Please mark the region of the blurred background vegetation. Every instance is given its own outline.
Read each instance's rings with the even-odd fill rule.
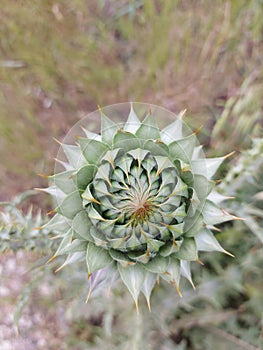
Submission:
[[[40,173],[51,174],[58,146],[52,138],[63,139],[67,132],[79,119],[101,106],[128,101],[146,102],[160,105],[176,113],[187,107],[186,121],[193,129],[203,125],[200,137],[208,154],[217,156],[235,150],[237,155],[221,171],[221,176],[228,174],[220,189],[237,197],[228,207],[238,216],[245,216],[250,225],[242,223],[226,224],[218,235],[223,245],[237,256],[233,259],[214,253],[203,257],[206,268],[196,267],[195,275],[198,288],[195,293],[187,289],[183,301],[179,301],[173,291],[163,287],[154,296],[152,314],[135,317],[131,301],[121,289],[106,303],[99,299],[85,309],[81,296],[78,304],[65,289],[65,280],[72,278],[72,271],[64,272],[59,278],[52,275],[52,267],[39,270],[31,284],[36,290],[31,302],[31,310],[52,310],[54,299],[59,307],[51,315],[56,316],[68,304],[66,335],[60,330],[64,323],[60,320],[54,342],[44,349],[78,349],[112,349],[220,349],[260,349],[262,342],[262,241],[262,163],[263,85],[263,0],[206,0],[202,1],[186,0],[64,0],[28,1],[2,0],[0,14],[0,200],[8,201],[14,196],[25,190],[46,185],[46,181],[36,175]],[[5,216],[1,223],[6,243],[10,233],[22,232],[30,250],[41,247],[49,253],[50,245],[45,243],[46,235],[40,235],[41,245],[34,230],[36,219],[29,212],[17,214],[20,198],[5,206]],[[47,208],[50,204],[44,195],[29,197],[36,207]],[[37,289],[41,280],[55,285],[44,297]],[[34,260],[30,253],[17,258],[22,264]],[[26,288],[18,305],[23,306],[28,292]],[[16,293],[0,303],[14,303]],[[6,252],[1,261],[4,266],[9,257]],[[83,281],[83,274],[75,274],[74,279]],[[12,250],[21,249],[21,244],[10,245]],[[8,242],[0,248],[7,250]]]

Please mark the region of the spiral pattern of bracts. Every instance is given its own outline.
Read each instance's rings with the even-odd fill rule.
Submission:
[[[180,241],[180,237],[183,232],[183,222],[190,204],[190,194],[187,186],[180,177],[177,169],[167,157],[153,156],[149,151],[137,149],[124,153],[120,148],[115,157],[112,151],[108,151],[102,161],[93,180],[82,195],[84,206],[93,225],[106,239],[108,248],[112,248],[123,252],[127,252],[129,257],[133,260],[146,263],[159,252],[166,251],[168,247],[172,247],[176,250],[176,240]]]
[[[66,255],[66,260],[59,269],[69,264],[85,261],[89,278],[90,292],[99,286],[111,285],[120,277],[134,298],[136,305],[140,291],[144,294],[149,305],[150,296],[157,279],[161,278],[176,287],[180,294],[179,285],[181,276],[186,277],[193,286],[189,262],[199,260],[199,252],[216,250],[229,254],[219,244],[211,231],[216,224],[236,218],[222,210],[217,204],[225,198],[214,191],[215,182],[211,179],[219,166],[226,157],[206,159],[201,156],[195,132],[185,137],[182,118],[183,113],[178,116],[173,123],[160,131],[150,112],[141,123],[132,107],[128,119],[123,125],[115,123],[102,113],[101,118],[101,134],[93,134],[84,128],[86,137],[79,137],[76,145],[61,144],[69,163],[62,162],[66,171],[50,176],[51,186],[44,190],[56,198],[58,204],[55,215],[46,226],[60,238],[60,244],[52,259],[60,255]]]

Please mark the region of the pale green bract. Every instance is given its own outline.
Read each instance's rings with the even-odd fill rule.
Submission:
[[[181,276],[186,277],[192,285],[190,262],[199,260],[198,251],[219,251],[227,253],[217,241],[211,230],[218,224],[236,218],[221,209],[218,204],[225,198],[216,193],[214,187],[215,183],[211,179],[219,166],[226,157],[208,159],[200,158],[201,148],[198,144],[195,133],[185,136],[182,119],[183,113],[179,114],[174,122],[162,130],[159,129],[150,112],[141,123],[132,106],[126,123],[122,125],[115,123],[101,112],[101,134],[94,134],[85,129],[85,137],[79,137],[76,145],[61,144],[68,161],[65,165],[66,171],[50,176],[52,184],[45,191],[56,197],[58,204],[55,215],[46,226],[61,238],[61,242],[53,258],[62,255],[66,256],[65,262],[59,269],[69,264],[81,261],[86,262],[91,292],[101,285],[112,286],[119,276],[134,298],[136,305],[140,291],[144,294],[149,305],[150,296],[158,278],[161,278],[175,286],[180,295],[179,285]]]

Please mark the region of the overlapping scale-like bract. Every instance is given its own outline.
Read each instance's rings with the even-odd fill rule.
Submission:
[[[85,137],[79,137],[76,145],[61,144],[68,161],[64,164],[66,171],[50,176],[51,186],[44,190],[57,198],[58,205],[55,216],[46,225],[62,238],[58,249],[54,256],[65,255],[66,259],[62,266],[79,261],[85,261],[90,279],[90,292],[102,285],[112,285],[119,275],[136,302],[141,291],[149,303],[150,295],[158,277],[162,278],[176,287],[180,295],[179,283],[181,275],[186,277],[192,285],[190,262],[198,260],[198,252],[215,250],[227,253],[220,245],[211,231],[215,225],[235,218],[220,208],[218,203],[224,199],[215,192],[214,183],[211,179],[219,166],[226,157],[208,159],[200,158],[200,150],[195,133],[184,136],[182,113],[177,116],[174,122],[160,131],[150,112],[141,123],[131,105],[130,115],[124,125],[116,124],[101,112],[101,134],[94,134],[85,129]]]

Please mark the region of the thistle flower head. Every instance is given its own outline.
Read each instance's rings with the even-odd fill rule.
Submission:
[[[46,191],[54,195],[58,202],[55,216],[46,225],[62,238],[55,256],[66,255],[66,262],[61,266],[85,260],[89,277],[91,292],[97,285],[106,284],[111,285],[119,275],[136,302],[141,291],[149,303],[150,296],[158,276],[176,287],[180,294],[179,284],[181,275],[186,277],[193,286],[189,262],[197,261],[200,250],[210,251],[215,250],[227,253],[216,240],[211,230],[215,225],[235,218],[220,208],[218,204],[223,198],[215,192],[212,177],[225,157],[205,159],[196,138],[196,133],[185,134],[185,126],[182,120],[183,112],[174,117],[174,122],[161,130],[157,125],[159,108],[155,111],[155,119],[150,110],[141,123],[132,106],[126,123],[115,123],[101,111],[101,134],[94,134],[84,128],[85,137],[78,137],[76,145],[61,144],[68,161],[63,163],[65,170],[50,177],[51,185]]]

